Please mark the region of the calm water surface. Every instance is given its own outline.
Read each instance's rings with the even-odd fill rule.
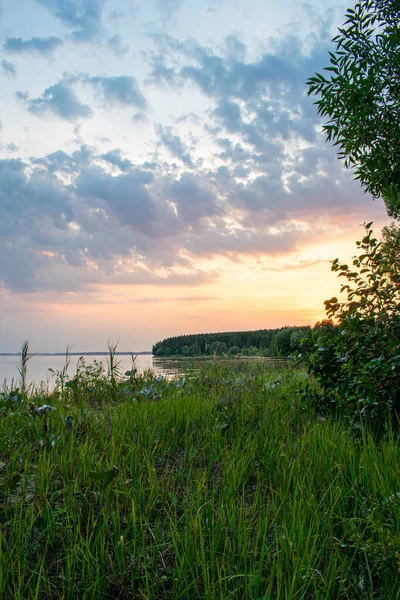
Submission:
[[[197,369],[205,362],[213,361],[213,357],[193,358],[189,357],[169,358],[154,357],[150,355],[136,355],[135,365],[140,373],[150,368],[158,375],[169,377],[179,376]],[[28,383],[37,385],[43,382],[48,388],[53,388],[55,381],[55,375],[50,369],[61,371],[65,364],[65,356],[44,355],[42,356],[32,355],[28,362]],[[20,362],[20,356],[0,356],[0,390],[6,382],[9,386],[13,380],[17,386],[20,379],[18,369]],[[106,373],[108,372],[108,355],[84,355],[86,365],[92,364],[96,361],[103,363]],[[119,355],[115,359],[120,362],[119,368],[122,375],[132,368],[132,360],[130,355]],[[71,377],[75,372],[79,356],[71,356],[68,373]],[[272,363],[276,360],[255,358],[251,360],[261,360]]]
[[[194,358],[156,358],[151,355],[137,355],[135,361],[135,365],[140,373],[149,368],[154,370],[156,374],[170,377],[182,375],[194,366]],[[50,369],[55,371],[60,371],[65,366],[65,356],[43,355],[44,356],[32,355],[28,362],[28,383],[37,384],[44,382],[49,388],[53,387],[55,380],[55,376]],[[13,379],[18,384],[20,377],[18,369],[21,360],[19,356],[0,356],[0,388],[2,388],[5,382],[10,385]],[[96,361],[103,364],[106,372],[108,372],[108,357],[106,353],[103,355],[85,355],[84,360],[87,365],[92,364]],[[122,375],[132,368],[132,360],[130,355],[117,355],[116,360],[120,362],[119,368]],[[75,372],[79,356],[70,356],[70,362],[68,374],[72,376]]]
[[[54,371],[61,370],[65,364],[65,356],[37,356],[33,355],[28,362],[28,382],[36,384],[43,382],[50,386],[54,385],[55,375],[48,369],[53,369]],[[20,357],[16,356],[0,356],[0,388],[6,380],[9,385],[13,379],[18,382],[20,378],[18,368],[20,365]],[[148,368],[153,368],[153,357],[150,355],[138,355],[136,359],[136,363],[138,370],[142,372]],[[107,373],[108,366],[107,355],[84,355],[85,364],[93,364],[95,361],[103,363]],[[132,368],[131,355],[121,355],[116,357],[117,361],[120,361],[120,368],[122,373]],[[70,356],[70,363],[68,371],[69,376],[73,374],[76,368],[79,356]]]

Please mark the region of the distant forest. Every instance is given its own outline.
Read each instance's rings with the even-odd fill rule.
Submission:
[[[266,329],[254,331],[210,333],[184,335],[167,338],[154,344],[151,352],[156,356],[172,356],[227,355],[232,356],[236,355],[255,356],[260,355],[273,357],[278,356],[287,357],[299,351],[302,339],[311,335],[312,328],[308,326],[287,326],[277,329]]]

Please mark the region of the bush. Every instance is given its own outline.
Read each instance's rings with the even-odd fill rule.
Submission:
[[[361,253],[353,259],[353,269],[345,264],[341,265],[338,259],[334,260],[331,269],[348,280],[339,291],[347,295],[347,299],[341,302],[335,297],[325,302],[327,317],[337,321],[337,329],[330,327],[316,328],[313,333],[311,348],[306,360],[310,372],[314,374],[323,389],[323,395],[325,402],[354,416],[362,414],[373,420],[380,427],[388,416],[397,416],[400,406],[400,276],[389,259],[386,247],[373,237],[373,231],[369,222],[364,238],[357,245]]]
[[[237,346],[233,346],[229,348],[228,352],[227,352],[229,356],[234,356],[240,354],[240,348]]]
[[[247,349],[248,356],[257,356],[259,353],[259,349],[255,346],[249,346]]]

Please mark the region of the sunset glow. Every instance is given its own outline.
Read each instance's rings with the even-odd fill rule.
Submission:
[[[93,0],[70,3],[70,11],[62,0],[2,0],[0,65],[0,352],[16,352],[27,337],[33,352],[61,352],[70,344],[78,351],[105,349],[107,339],[119,340],[119,350],[150,350],[153,343],[167,336],[191,333],[272,328],[287,325],[311,325],[324,317],[324,300],[338,293],[340,283],[330,271],[331,259],[349,260],[355,253],[363,222],[373,221],[376,234],[389,221],[382,202],[367,197],[337,159],[335,149],[325,142],[313,100],[307,97],[305,81],[329,62],[330,40],[342,22],[346,6],[319,1],[301,6],[292,0],[236,3],[221,0],[132,2]]]

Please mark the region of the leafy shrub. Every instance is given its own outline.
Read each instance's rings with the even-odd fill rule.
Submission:
[[[257,356],[259,353],[259,349],[255,346],[250,346],[247,348],[247,352],[249,356]]]
[[[237,346],[233,346],[229,348],[228,353],[229,356],[235,356],[239,354],[240,354],[240,348]]]
[[[352,268],[336,259],[332,263],[331,269],[347,280],[341,287],[340,293],[348,296],[343,302],[334,297],[325,302],[327,317],[337,322],[338,327],[319,327],[313,333],[310,351],[306,359],[309,371],[313,373],[322,388],[324,401],[332,407],[339,408],[354,416],[361,414],[374,419],[375,424],[381,425],[388,416],[398,416],[400,409],[400,275],[389,259],[385,246],[373,237],[372,223],[368,223],[363,241],[356,242],[361,254],[354,257]]]

